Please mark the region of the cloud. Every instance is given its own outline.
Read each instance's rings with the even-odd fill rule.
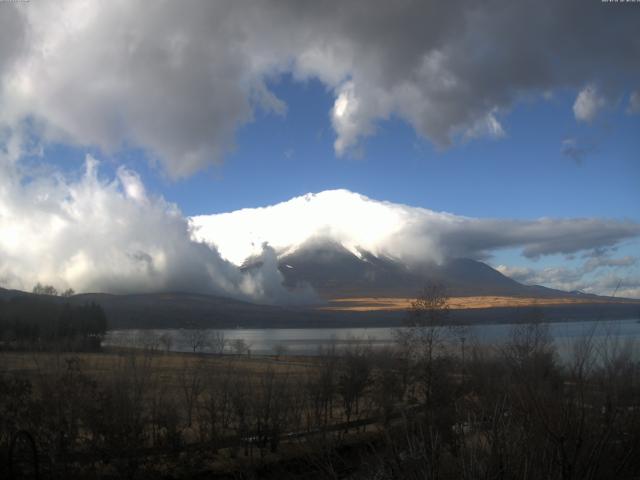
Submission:
[[[606,258],[599,257],[591,258],[584,264],[583,269],[584,272],[587,273],[591,272],[599,268],[606,267],[630,267],[636,265],[638,262],[638,258],[631,256],[627,256],[619,258]]]
[[[506,135],[501,123],[497,120],[495,110],[486,114],[485,118],[481,118],[466,131],[466,136],[470,138],[484,137],[485,136],[496,138],[500,138]]]
[[[9,5],[2,5],[2,15],[0,15],[0,73],[10,68],[14,59],[23,53],[26,40],[25,36],[26,30],[23,17],[17,5]]]
[[[245,273],[221,258],[215,248],[192,240],[189,224],[176,206],[159,197],[150,196],[136,173],[123,167],[118,168],[115,178],[105,179],[100,176],[98,162],[90,156],[86,160],[85,172],[76,179],[70,179],[54,170],[43,169],[30,171],[5,162],[0,164],[0,287],[30,290],[36,282],[55,285],[58,289],[74,288],[78,293],[95,291],[117,293],[183,291],[216,294],[267,303],[307,302],[316,299],[309,288],[291,292],[282,286],[282,279],[269,248],[260,248],[261,267]]]
[[[519,282],[529,285],[542,285],[570,291],[580,289],[577,282],[582,278],[583,273],[577,269],[573,269],[565,267],[550,267],[542,269],[537,269],[528,267],[516,266],[499,265],[494,268],[501,273]]]
[[[640,90],[635,90],[637,91],[632,92],[629,98],[629,103],[627,109],[627,113],[631,114],[635,114],[640,113]]]
[[[27,4],[3,4],[0,25],[0,125],[15,136],[27,123],[41,141],[95,146],[110,154],[131,147],[141,148],[172,177],[185,176],[219,162],[233,145],[236,130],[254,118],[256,107],[283,116],[287,106],[268,88],[269,82],[288,72],[296,79],[318,78],[336,95],[330,118],[336,134],[335,149],[339,156],[359,149],[362,138],[375,133],[378,121],[397,116],[438,146],[447,146],[458,139],[505,135],[502,119],[520,98],[561,88],[577,89],[597,84],[617,93],[627,88],[620,79],[638,80],[640,45],[626,40],[635,36],[640,11],[627,4],[614,9],[599,2],[565,1],[542,6],[535,2],[514,3],[507,0],[479,3],[469,0],[409,2],[365,1],[300,2],[296,0],[189,2],[108,1],[69,0],[64,2],[31,2]],[[574,107],[577,119],[591,120],[602,106],[602,96],[591,86],[582,89]]]
[[[570,254],[581,250],[614,245],[625,239],[640,235],[640,225],[631,221],[622,221],[592,218],[556,219],[543,218],[538,220],[522,221],[471,219],[463,222],[450,232],[446,239],[450,249],[455,249],[460,254],[477,252],[479,254],[500,248],[522,247],[523,256],[534,259],[544,255],[561,254]]]
[[[593,121],[600,111],[605,107],[607,103],[604,97],[601,96],[594,85],[589,85],[580,91],[574,103],[573,108],[574,115],[577,120],[587,122]]]
[[[615,291],[616,297],[636,298],[640,298],[640,278],[632,276],[622,276],[610,273],[609,274],[599,279],[597,284],[590,288],[595,292],[606,292],[611,296]]]
[[[569,137],[563,140],[561,146],[561,153],[575,162],[579,165],[584,161],[585,157],[594,152],[595,150],[595,145],[581,145],[576,138]]]
[[[354,150],[358,143],[359,138],[364,135],[371,135],[374,131],[374,127],[371,119],[389,115],[388,107],[384,105],[384,101],[366,102],[356,96],[356,92],[352,82],[347,82],[338,89],[337,96],[331,112],[331,117],[332,125],[338,136],[334,143],[334,148],[337,155],[342,156],[350,149]]]
[[[618,258],[613,258],[607,254],[590,257],[576,268],[564,267],[550,267],[539,269],[527,267],[512,267],[504,265],[499,265],[495,268],[505,275],[519,282],[530,285],[542,285],[562,290],[611,295],[617,288],[619,296],[634,297],[640,297],[640,290],[633,290],[640,285],[640,279],[632,275],[625,275],[621,272],[627,271],[638,264],[638,258],[633,256],[626,256]],[[594,273],[598,274],[588,276]]]
[[[560,267],[550,267],[542,269],[538,269],[526,267],[511,267],[504,265],[497,266],[496,269],[502,273],[520,282],[527,284],[536,284],[551,285],[561,289],[570,290],[582,290],[591,284],[591,280],[584,282],[582,280],[585,275],[602,268],[626,268],[634,266],[638,263],[638,258],[631,256],[626,256],[621,258],[613,258],[599,259],[593,258],[585,262],[580,266],[576,268]]]
[[[340,243],[357,255],[361,255],[360,247],[374,254],[395,257],[410,266],[457,256],[483,258],[500,248],[519,248],[529,257],[558,253],[586,252],[581,275],[601,268],[633,266],[637,260],[632,257],[610,258],[605,249],[640,233],[640,224],[602,219],[569,219],[522,221],[468,218],[405,205],[377,201],[345,190],[330,191],[302,196],[274,206],[186,219],[174,205],[157,196],[150,195],[136,172],[120,166],[114,178],[105,178],[99,174],[99,163],[88,155],[84,172],[73,179],[46,165],[31,167],[0,160],[0,280],[0,286],[28,290],[37,282],[53,285],[60,289],[71,287],[80,292],[97,291],[117,293],[175,291],[188,291],[217,294],[267,303],[304,303],[318,301],[308,286],[292,291],[282,286],[282,276],[278,270],[278,255],[294,250],[311,239],[328,238]],[[579,276],[568,278],[568,272],[552,272],[566,284],[579,281]],[[253,257],[254,268],[238,268],[249,257]]]
[[[286,148],[283,153],[285,159],[288,160],[292,160],[295,156],[295,149],[294,149],[290,147],[288,148]]]
[[[40,136],[46,140],[99,147],[108,153],[131,146],[141,147],[173,177],[181,177],[218,162],[233,145],[233,135],[237,128],[251,119],[255,106],[283,115],[287,107],[266,87],[263,77],[274,63],[263,57],[258,43],[260,32],[251,32],[251,7],[242,10],[233,6],[234,2],[198,3],[116,2],[67,1],[63,2],[33,2],[20,10],[28,43],[9,68],[2,70],[2,121],[15,128],[25,118],[32,119]]]
[[[258,254],[265,241],[279,253],[293,250],[313,238],[324,237],[340,243],[358,256],[360,247],[374,254],[390,256],[411,265],[429,261],[441,261],[448,257],[486,258],[495,250],[503,248],[520,248],[525,257],[532,258],[554,254],[566,254],[613,246],[626,239],[640,235],[640,224],[634,222],[592,218],[519,220],[482,219],[459,216],[406,205],[377,201],[346,190],[334,190],[298,197],[276,205],[221,214],[191,217],[195,238],[217,247],[224,258],[238,265],[250,256]]]

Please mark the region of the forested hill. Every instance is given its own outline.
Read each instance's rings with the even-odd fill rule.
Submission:
[[[77,348],[86,349],[98,346],[102,336],[107,331],[107,318],[102,307],[94,302],[79,302],[72,298],[66,298],[44,295],[36,295],[13,291],[2,290],[0,297],[0,342],[13,345],[24,343],[32,344],[40,342],[45,344],[55,342],[73,342]]]

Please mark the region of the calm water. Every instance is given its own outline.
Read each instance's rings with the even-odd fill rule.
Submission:
[[[320,347],[336,344],[338,348],[355,343],[368,343],[375,347],[387,346],[394,344],[394,333],[398,328],[334,328],[300,329],[256,329],[208,330],[211,334],[222,332],[227,342],[242,338],[254,354],[273,354],[276,349],[282,346],[289,355],[312,355],[317,353]],[[560,352],[568,351],[575,340],[586,335],[592,335],[596,342],[605,340],[617,342],[621,345],[631,342],[640,347],[640,322],[636,319],[601,322],[569,322],[549,324],[552,335]],[[171,350],[186,352],[191,349],[182,329],[167,329],[165,330],[115,330],[108,332],[103,345],[108,346],[129,346],[144,347],[158,342],[158,338],[165,333],[172,337]],[[467,342],[476,341],[482,344],[499,344],[507,340],[513,325],[508,324],[470,326],[465,334]],[[204,347],[203,352],[209,351]]]

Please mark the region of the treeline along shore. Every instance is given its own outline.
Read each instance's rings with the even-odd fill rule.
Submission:
[[[21,350],[28,349],[60,349],[79,351],[86,350],[99,350],[101,342],[107,330],[107,318],[101,306],[93,302],[79,303],[72,303],[68,301],[55,301],[49,296],[34,295],[32,296],[17,296],[4,300],[0,298],[0,348]]]
[[[287,307],[255,304],[223,297],[185,293],[142,294],[136,295],[81,294],[68,297],[60,297],[5,290],[0,289],[0,305],[19,300],[21,304],[35,303],[41,306],[47,303],[77,307],[94,304],[102,308],[110,329],[183,328],[187,327],[227,329],[236,327],[249,328],[312,328],[393,327],[402,325],[406,316],[406,310],[388,311],[381,310],[355,311],[327,310],[322,306],[293,306]],[[459,308],[450,310],[450,318],[459,323],[477,324],[525,322],[542,311],[545,321],[606,320],[640,318],[640,301],[613,299],[604,302],[601,297],[592,303],[545,304],[525,306],[505,306],[489,308]],[[42,308],[43,318],[49,319],[52,315]],[[11,314],[0,314],[0,318],[16,318]]]

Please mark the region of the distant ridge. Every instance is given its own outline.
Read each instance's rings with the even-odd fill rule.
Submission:
[[[96,293],[79,294],[68,298],[33,294],[16,290],[0,289],[0,317],[2,313],[2,302],[69,302],[73,304],[83,304],[94,302],[102,306],[107,317],[110,329],[185,328],[294,328],[399,326],[407,314],[403,311],[331,311],[318,307],[294,307],[261,305],[218,296],[177,292],[119,295]],[[451,311],[453,319],[470,323],[502,323],[523,321],[530,317],[530,311],[534,308],[542,311],[546,321],[581,320],[601,320],[637,318],[640,313],[640,300],[611,299],[612,303],[607,303],[607,297],[593,297],[595,302],[569,305],[547,305],[541,306],[458,309]]]

